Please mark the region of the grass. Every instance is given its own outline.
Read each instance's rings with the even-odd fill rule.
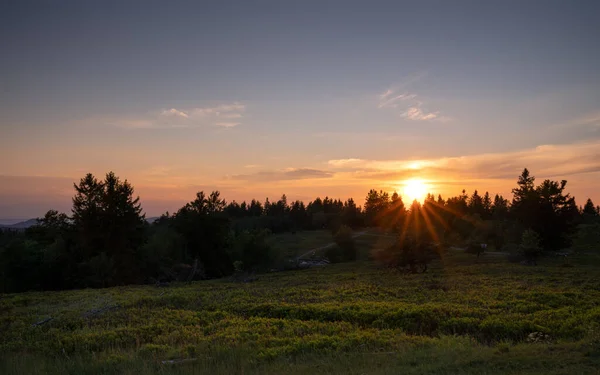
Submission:
[[[166,287],[134,286],[104,289],[3,295],[0,302],[0,373],[5,374],[118,374],[242,373],[281,374],[319,373],[496,374],[505,373],[594,374],[600,366],[600,269],[597,258],[588,257],[572,260],[573,267],[562,267],[562,260],[544,259],[537,268],[508,263],[498,256],[476,258],[471,255],[454,253],[435,263],[427,274],[405,275],[385,270],[368,261],[297,271],[260,275],[258,281],[247,284],[216,280]],[[529,334],[541,331],[548,339],[528,343]],[[162,360],[194,358],[194,363],[162,364]],[[90,310],[115,305],[120,307],[93,314]],[[54,318],[41,326],[31,325],[49,317]],[[364,248],[375,246],[371,241]]]
[[[300,256],[316,249],[314,254],[310,253],[305,257],[318,256],[322,256],[326,253],[324,247],[332,244],[334,240],[330,231],[326,230],[316,230],[314,231],[301,231],[293,234],[288,232],[275,234],[269,238],[269,244],[277,253],[282,254],[288,258]],[[393,241],[393,236],[385,235],[374,229],[358,231],[361,234],[354,238],[360,259],[367,260],[370,254],[373,250],[382,249],[390,245]]]
[[[333,237],[330,231],[326,230],[317,230],[313,231],[302,231],[294,233],[287,232],[272,235],[269,239],[269,244],[276,252],[281,253],[289,257],[294,257],[299,256],[311,250],[325,246],[333,242]]]

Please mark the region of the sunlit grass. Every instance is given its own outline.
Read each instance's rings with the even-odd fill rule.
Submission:
[[[288,373],[319,372],[346,373],[499,373],[508,369],[515,373],[535,373],[536,368],[550,370],[560,362],[577,373],[589,373],[600,357],[600,271],[591,258],[573,261],[574,267],[561,267],[561,261],[544,260],[540,267],[527,267],[507,263],[500,257],[475,258],[467,254],[452,253],[433,265],[427,274],[406,275],[382,269],[370,262],[337,264],[322,268],[260,275],[258,281],[246,285],[217,280],[165,287],[135,286],[105,289],[5,295],[0,300],[0,351],[5,354],[0,362],[0,373],[177,373],[183,369],[216,373]],[[526,343],[530,332],[542,332],[551,337],[547,343]],[[166,367],[160,361],[195,357],[195,363]],[[91,316],[85,313],[109,304],[121,307]],[[377,244],[378,238],[364,236],[364,251]],[[54,319],[38,327],[30,326],[49,317]]]

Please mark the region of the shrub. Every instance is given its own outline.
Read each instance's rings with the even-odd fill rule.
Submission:
[[[520,254],[524,256],[528,262],[535,265],[537,258],[541,253],[540,238],[538,234],[534,231],[530,229],[523,232],[521,243],[519,247]]]
[[[595,223],[591,224],[582,224],[578,226],[576,234],[573,241],[573,251],[583,253],[597,251],[600,249],[600,223]]]
[[[340,251],[340,256],[342,261],[355,261],[357,257],[356,250],[355,242],[352,234],[352,230],[346,226],[342,226],[336,234],[335,233],[334,240]]]
[[[260,271],[269,269],[275,260],[275,255],[273,250],[265,240],[272,233],[268,230],[261,230],[259,231],[246,231],[236,234],[231,237],[231,243],[230,255],[234,262],[234,266],[243,267],[244,271],[256,270]],[[241,269],[236,270],[240,271]]]
[[[389,267],[413,273],[426,272],[427,266],[432,260],[438,256],[437,248],[430,244],[411,238],[398,239],[392,246],[384,250],[378,252],[374,254],[374,258]]]

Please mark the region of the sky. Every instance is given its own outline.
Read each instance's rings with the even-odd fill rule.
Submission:
[[[403,193],[407,180],[421,179],[431,193],[454,196],[464,189],[501,193],[508,199],[524,166],[538,179],[568,180],[567,188],[582,205],[588,197],[600,204],[600,2],[596,1],[280,1],[20,1],[2,1],[0,8],[0,220],[40,217],[49,209],[70,212],[73,184],[89,172],[101,177],[110,170],[133,184],[148,217],[175,211],[201,191],[219,190],[227,200],[278,199],[283,192],[291,199],[311,200],[316,197],[354,198],[361,204],[370,188]]]

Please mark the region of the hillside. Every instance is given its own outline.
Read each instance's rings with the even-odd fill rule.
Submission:
[[[38,223],[38,219],[31,219],[23,221],[17,223],[8,225],[2,224],[0,224],[0,229],[19,230],[23,230],[35,225]],[[150,217],[145,220],[150,224],[151,224],[159,218],[160,217]]]
[[[383,269],[368,261],[334,265],[306,270],[259,275],[257,281],[244,284],[225,279],[172,285],[168,287],[134,286],[105,289],[3,295],[0,301],[0,352],[7,354],[0,360],[0,374],[42,373],[71,374],[120,373],[142,374],[199,373],[221,374],[240,373],[280,374],[321,373],[358,374],[366,373],[441,374],[563,374],[567,373],[594,374],[600,366],[600,277],[599,258],[572,259],[572,267],[565,267],[562,260],[545,258],[537,268],[508,263],[500,256],[485,255],[479,259],[463,253],[452,253],[435,263],[426,274],[407,275]]]

